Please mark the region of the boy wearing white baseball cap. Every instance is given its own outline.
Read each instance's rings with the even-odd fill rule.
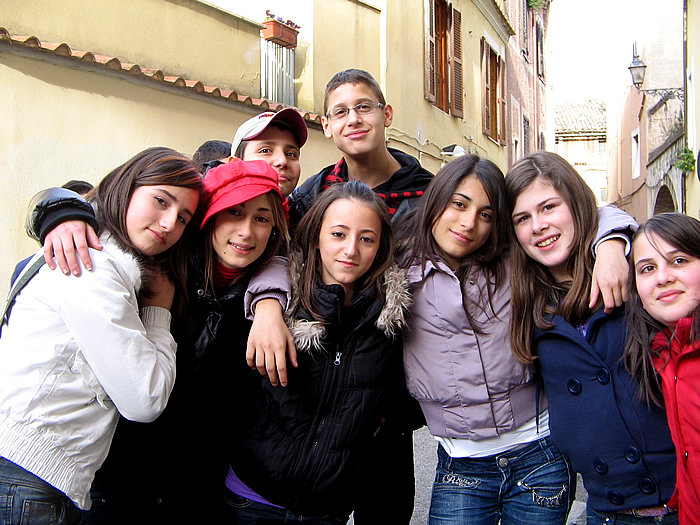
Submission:
[[[289,196],[298,183],[301,171],[300,158],[300,150],[307,140],[308,134],[306,123],[298,111],[292,108],[286,108],[276,112],[268,111],[255,116],[240,125],[234,137],[231,149],[232,156],[246,161],[253,160],[265,160],[278,172],[280,189],[284,197]]]

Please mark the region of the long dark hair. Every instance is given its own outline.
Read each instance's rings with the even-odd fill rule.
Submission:
[[[137,154],[129,160],[108,173],[96,187],[88,193],[87,199],[95,204],[97,220],[102,229],[109,231],[120,247],[142,261],[148,273],[158,267],[169,275],[177,290],[177,297],[186,300],[186,256],[198,223],[196,216],[191,220],[181,238],[174,246],[157,256],[149,257],[140,254],[128,237],[126,223],[126,214],[133,194],[136,189],[143,186],[166,185],[193,189],[199,192],[199,210],[203,200],[203,190],[202,177],[196,166],[191,160],[174,150],[164,147],[151,147]],[[173,310],[179,310],[182,302],[173,306]],[[148,294],[147,288],[143,293]]]
[[[401,224],[397,235],[399,239],[401,266],[407,267],[420,262],[424,271],[426,262],[430,261],[439,271],[438,262],[444,255],[432,232],[434,226],[448,206],[459,185],[469,176],[475,176],[483,186],[491,204],[493,216],[491,233],[485,244],[462,260],[456,274],[459,279],[463,280],[467,277],[472,266],[477,265],[486,272],[490,285],[488,289],[488,301],[490,305],[493,292],[503,284],[505,277],[505,267],[510,241],[510,216],[506,201],[505,179],[502,172],[492,161],[470,154],[458,158],[450,162],[439,171],[431,182],[418,204],[414,214]],[[477,334],[481,329],[465,307],[466,315]]]
[[[315,305],[314,292],[322,275],[322,263],[319,250],[319,239],[321,228],[326,213],[331,203],[342,199],[359,202],[372,208],[378,215],[381,227],[378,250],[374,260],[368,271],[355,283],[356,295],[372,286],[376,287],[377,292],[380,297],[384,294],[382,276],[394,261],[394,246],[391,219],[385,204],[372,189],[360,181],[352,180],[344,184],[336,184],[319,195],[312,206],[302,219],[297,228],[290,255],[292,268],[301,275],[297,283],[293,283],[297,288],[299,304],[318,321],[324,321]]]
[[[594,261],[592,251],[598,224],[597,206],[594,194],[582,178],[568,162],[556,154],[547,152],[537,152],[520,159],[506,175],[506,186],[509,209],[513,210],[518,196],[538,179],[551,184],[570,208],[574,224],[574,235],[572,251],[566,267],[573,278],[571,282],[558,283],[545,266],[531,259],[517,241],[511,255],[511,274],[518,277],[511,280],[511,344],[515,358],[524,363],[531,363],[534,359],[532,351],[532,340],[535,326],[544,329],[551,329],[553,325],[547,316],[557,313],[571,324],[577,325],[585,321],[591,313],[588,307]]]
[[[637,380],[641,387],[641,396],[644,401],[662,406],[663,402],[660,382],[652,361],[652,356],[659,355],[652,347],[652,343],[658,333],[663,331],[665,326],[645,312],[637,290],[634,260],[634,240],[644,235],[652,245],[656,246],[656,239],[662,239],[675,248],[700,259],[700,221],[680,213],[662,213],[647,220],[637,231],[633,239],[626,318],[629,335],[624,354],[625,363],[631,375]],[[695,342],[700,334],[700,305],[692,315],[691,339]]]

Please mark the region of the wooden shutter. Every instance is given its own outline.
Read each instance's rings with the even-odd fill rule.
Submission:
[[[497,105],[498,119],[499,126],[498,127],[498,135],[499,133],[498,142],[503,145],[506,143],[506,73],[505,60],[500,57],[498,59],[498,81],[499,93]]]
[[[450,77],[451,81],[450,92],[450,106],[451,114],[456,117],[463,117],[463,83],[462,60],[462,28],[461,13],[452,7],[450,13],[451,28],[450,26],[450,47],[451,51],[450,64]]]
[[[435,33],[436,29],[435,18],[435,0],[425,0],[425,61],[424,84],[424,97],[432,103],[436,103],[436,44]]]
[[[490,48],[484,37],[481,38],[481,65],[482,87],[482,127],[483,133],[490,135],[490,126],[491,122],[490,107],[490,64],[489,55]]]

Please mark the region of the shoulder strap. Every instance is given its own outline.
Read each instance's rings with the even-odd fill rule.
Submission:
[[[2,322],[0,325],[0,335],[3,326],[8,323],[10,312],[14,304],[15,298],[26,285],[38,272],[41,267],[45,262],[44,256],[39,256],[29,268],[21,274],[19,278],[15,282],[8,296],[3,309]]]

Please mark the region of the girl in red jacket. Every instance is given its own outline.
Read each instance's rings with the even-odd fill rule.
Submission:
[[[677,482],[676,495],[679,500],[679,520],[681,524],[700,524],[700,417],[700,336],[700,221],[679,213],[663,213],[650,219],[640,227],[633,242],[632,275],[635,285],[631,287],[629,315],[630,338],[627,346],[626,357],[630,370],[643,386],[644,395],[647,401],[665,405],[669,424],[677,455]]]

